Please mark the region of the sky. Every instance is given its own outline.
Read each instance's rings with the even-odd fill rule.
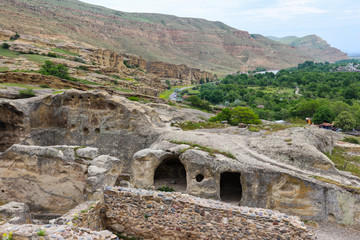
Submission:
[[[214,21],[220,21],[232,27],[242,30],[267,36],[285,37],[286,36],[296,36],[300,37],[312,34],[316,34],[328,42],[330,45],[348,53],[360,53],[360,0],[215,0],[125,0],[80,0],[89,3],[99,5],[125,12],[133,12],[156,13],[175,15],[181,17],[189,17],[202,18]]]

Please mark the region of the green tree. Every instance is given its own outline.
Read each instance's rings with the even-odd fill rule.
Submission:
[[[325,122],[330,123],[334,120],[335,116],[335,115],[332,110],[327,107],[320,107],[316,112],[313,117],[313,122],[316,124],[320,124]]]
[[[56,65],[52,62],[48,60],[49,61],[45,61],[45,63],[41,68],[40,73],[46,75],[50,75],[58,77],[64,79],[71,79],[68,74],[68,68],[61,64],[58,64]]]
[[[348,131],[354,129],[356,126],[356,121],[354,117],[350,112],[344,111],[337,116],[334,123],[336,127],[340,128],[346,131]]]
[[[259,120],[259,116],[254,113],[251,109],[244,107],[234,107],[236,108],[232,109],[227,108],[223,109],[221,113],[214,117],[210,118],[210,121],[222,121],[226,120],[227,121],[232,125],[238,125],[239,123],[252,124],[259,124],[262,122]]]

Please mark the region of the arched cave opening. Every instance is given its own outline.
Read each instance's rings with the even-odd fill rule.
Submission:
[[[186,179],[186,173],[185,169],[183,165],[180,161],[178,157],[174,157],[172,158],[168,158],[164,160],[163,161],[158,167],[155,172],[154,179],[154,184],[156,189],[160,188],[163,186],[167,186],[172,187],[175,191],[185,193],[186,191],[187,184]]]
[[[220,196],[222,201],[232,203],[238,204],[240,201],[242,197],[242,187],[240,179],[241,173],[225,172],[221,174],[220,179]]]

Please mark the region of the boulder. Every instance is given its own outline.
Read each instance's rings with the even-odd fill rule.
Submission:
[[[29,213],[29,209],[28,205],[24,203],[14,202],[10,202],[6,204],[1,206],[0,207],[0,219],[8,219],[8,222],[14,224],[23,224],[30,223],[31,221],[31,217]]]

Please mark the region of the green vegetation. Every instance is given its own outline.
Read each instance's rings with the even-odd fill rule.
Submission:
[[[350,155],[349,156],[348,151],[357,151],[355,150],[348,150],[344,148],[339,147],[335,147],[332,151],[330,155],[330,153],[326,154],[329,159],[333,162],[334,162],[336,168],[343,171],[348,171],[352,173],[354,175],[360,177],[360,156],[356,156]]]
[[[45,229],[39,228],[36,232],[38,236],[46,236],[46,232]]]
[[[34,85],[29,85],[17,83],[0,83],[0,86],[11,87],[19,87],[29,89],[39,89],[42,87],[32,86]]]
[[[46,55],[49,57],[55,58],[59,57],[57,54],[50,52]]]
[[[49,61],[50,57],[34,54],[22,54],[19,56],[27,58],[30,61],[36,62],[42,64],[43,64],[47,61]]]
[[[199,97],[194,95],[192,96],[191,96],[187,99],[185,100],[190,103],[190,105],[204,110],[211,111],[212,111],[212,107],[211,107],[209,102],[208,101],[199,99]]]
[[[16,40],[20,38],[20,36],[17,32],[15,35],[10,37],[10,40]]]
[[[50,86],[43,84],[39,85],[41,88],[50,88]]]
[[[140,98],[135,96],[130,96],[132,97],[128,97],[128,100],[133,101],[139,101]]]
[[[335,119],[335,126],[342,129],[351,130],[360,126],[360,72],[341,72],[335,71],[338,67],[347,65],[350,61],[356,64],[360,64],[360,61],[352,60],[338,62],[337,64],[323,63],[316,63],[309,61],[300,64],[295,68],[281,70],[276,74],[269,72],[262,74],[248,74],[228,75],[217,84],[205,83],[199,86],[198,92],[193,92],[191,98],[195,100],[207,101],[214,105],[222,105],[228,108],[243,107],[249,107],[260,119],[273,120],[285,120],[293,118],[300,118],[304,122],[306,117],[312,117],[315,124],[326,122],[332,123]]]
[[[327,178],[319,176],[309,176],[318,180],[331,184],[333,184],[342,188],[348,191],[356,194],[360,194],[360,188],[351,186],[352,185],[345,185],[337,181]]]
[[[338,127],[346,131],[350,131],[356,127],[356,124],[357,122],[355,118],[351,113],[347,111],[344,111],[340,113],[335,120],[334,124]]]
[[[9,49],[10,45],[8,43],[4,42],[5,43],[2,43],[1,47],[4,49]]]
[[[23,90],[19,90],[19,93],[18,98],[30,98],[35,96],[35,94],[32,89],[27,89]]]
[[[50,75],[58,77],[64,79],[75,81],[77,81],[76,79],[72,78],[68,75],[68,68],[61,64],[59,64],[55,65],[54,63],[50,61],[46,61],[44,65],[42,67],[40,71],[41,74],[46,75]]]
[[[157,189],[158,191],[169,192],[174,192],[175,190],[170,186],[164,185]]]
[[[358,138],[350,137],[345,137],[342,141],[355,144],[360,144],[360,142]]]
[[[208,129],[217,128],[221,128],[225,127],[225,125],[221,123],[217,122],[196,122],[189,121],[181,123],[178,126],[183,130],[185,131],[199,129]]]
[[[11,235],[14,233],[11,232],[9,233],[4,233],[2,236],[2,240],[13,240],[13,236]]]
[[[11,70],[7,67],[0,67],[0,72],[8,71]]]
[[[7,57],[14,58],[18,57],[20,54],[14,51],[8,49],[2,48],[0,48],[0,55],[3,56]]]
[[[221,151],[214,149],[209,148],[201,145],[190,142],[182,141],[178,141],[172,140],[169,142],[176,144],[183,144],[188,145],[191,147],[187,149],[197,148],[203,151],[208,152],[210,156],[215,156],[215,154],[221,154],[227,157],[234,159],[236,159],[234,155],[232,153],[228,152]]]
[[[234,126],[238,125],[239,123],[252,124],[259,124],[262,122],[259,120],[259,116],[256,115],[251,109],[243,107],[236,107],[232,109],[226,108],[222,109],[221,113],[209,119],[209,121],[215,122],[216,121],[226,121],[230,124]]]
[[[71,51],[59,48],[55,48],[51,49],[51,51],[56,52],[61,54],[65,54],[75,56],[79,56],[79,54],[72,52]]]

